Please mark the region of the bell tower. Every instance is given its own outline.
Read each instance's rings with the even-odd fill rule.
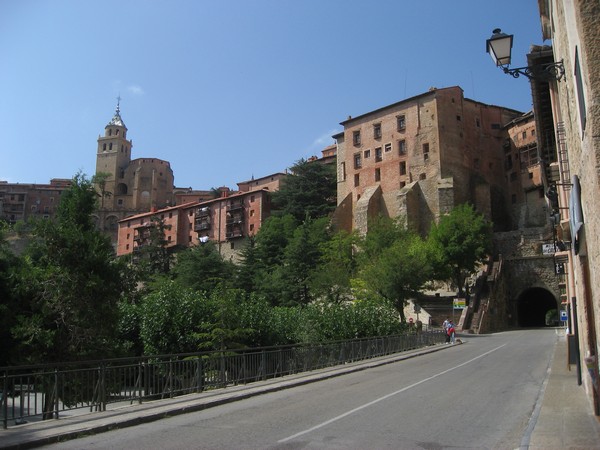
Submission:
[[[107,194],[102,197],[102,209],[115,209],[115,197],[118,195],[127,195],[129,189],[125,177],[125,172],[131,161],[131,150],[133,145],[131,140],[127,140],[127,129],[120,115],[120,98],[119,96],[114,116],[106,126],[104,136],[99,136],[98,139],[96,169],[96,177],[103,179],[103,185],[102,190]],[[104,174],[104,178],[99,176]]]

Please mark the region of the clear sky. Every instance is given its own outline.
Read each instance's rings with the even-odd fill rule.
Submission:
[[[176,186],[198,189],[226,186],[236,189],[235,183],[283,171],[300,159],[316,155],[334,140],[330,136],[342,130],[341,121],[422,93],[433,87],[461,86],[468,98],[525,112],[531,109],[530,85],[526,78],[513,79],[494,66],[484,46],[495,27],[514,35],[513,67],[525,66],[530,44],[543,44],[536,0],[110,0],[0,0],[0,180],[23,183],[48,183],[51,178],[70,178],[80,171],[91,177],[95,171],[97,140],[114,114],[119,94],[121,114],[133,143],[132,158],[153,157],[171,162]]]

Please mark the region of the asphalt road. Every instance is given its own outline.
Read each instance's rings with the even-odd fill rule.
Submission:
[[[456,345],[447,350],[315,383],[264,395],[194,413],[78,439],[47,447],[65,449],[362,449],[515,449],[527,441],[530,419],[535,416],[537,402],[547,375],[557,337],[554,329],[531,329],[479,336],[465,336],[465,345]]]

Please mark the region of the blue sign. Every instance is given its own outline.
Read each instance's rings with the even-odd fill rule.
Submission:
[[[563,310],[561,310],[560,313],[560,320],[562,321],[566,321],[568,320],[567,311]]]

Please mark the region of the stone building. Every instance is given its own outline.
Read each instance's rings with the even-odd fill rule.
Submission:
[[[564,76],[559,79],[532,79],[532,88],[536,118],[545,133],[542,154],[548,155],[548,181],[554,193],[553,198],[556,245],[554,256],[557,267],[566,277],[563,300],[568,316],[568,327],[572,334],[570,338],[570,363],[576,363],[580,375],[585,362],[589,362],[592,373],[598,378],[598,365],[600,322],[600,271],[594,268],[600,266],[600,154],[600,29],[600,3],[596,1],[578,0],[538,0],[543,38],[552,41],[552,47],[534,47],[528,57],[529,66],[541,67],[549,63],[561,63],[564,68]],[[582,379],[593,402],[596,414],[600,416],[600,399],[597,384],[595,390],[591,378],[585,372]]]
[[[175,205],[174,186],[174,176],[169,162],[156,158],[144,158],[132,159],[132,153],[133,141],[126,138],[128,130],[120,114],[120,108],[118,103],[113,117],[105,127],[104,136],[98,136],[96,167],[97,188],[101,196],[95,219],[99,229],[109,234],[113,242],[117,242],[117,222],[126,217],[142,212],[160,209]]]
[[[505,159],[513,146],[505,126],[524,114],[512,109],[485,104],[465,98],[460,86],[440,89],[432,88],[428,92],[355,117],[350,117],[342,123],[344,131],[334,136],[337,142],[338,202],[335,218],[338,227],[349,230],[356,229],[363,233],[367,231],[369,219],[379,214],[403,218],[410,227],[424,234],[428,231],[430,224],[458,204],[470,202],[493,223],[497,230],[507,230],[515,227],[507,186],[510,181],[520,184],[521,176]],[[515,178],[507,182],[507,176]]]

